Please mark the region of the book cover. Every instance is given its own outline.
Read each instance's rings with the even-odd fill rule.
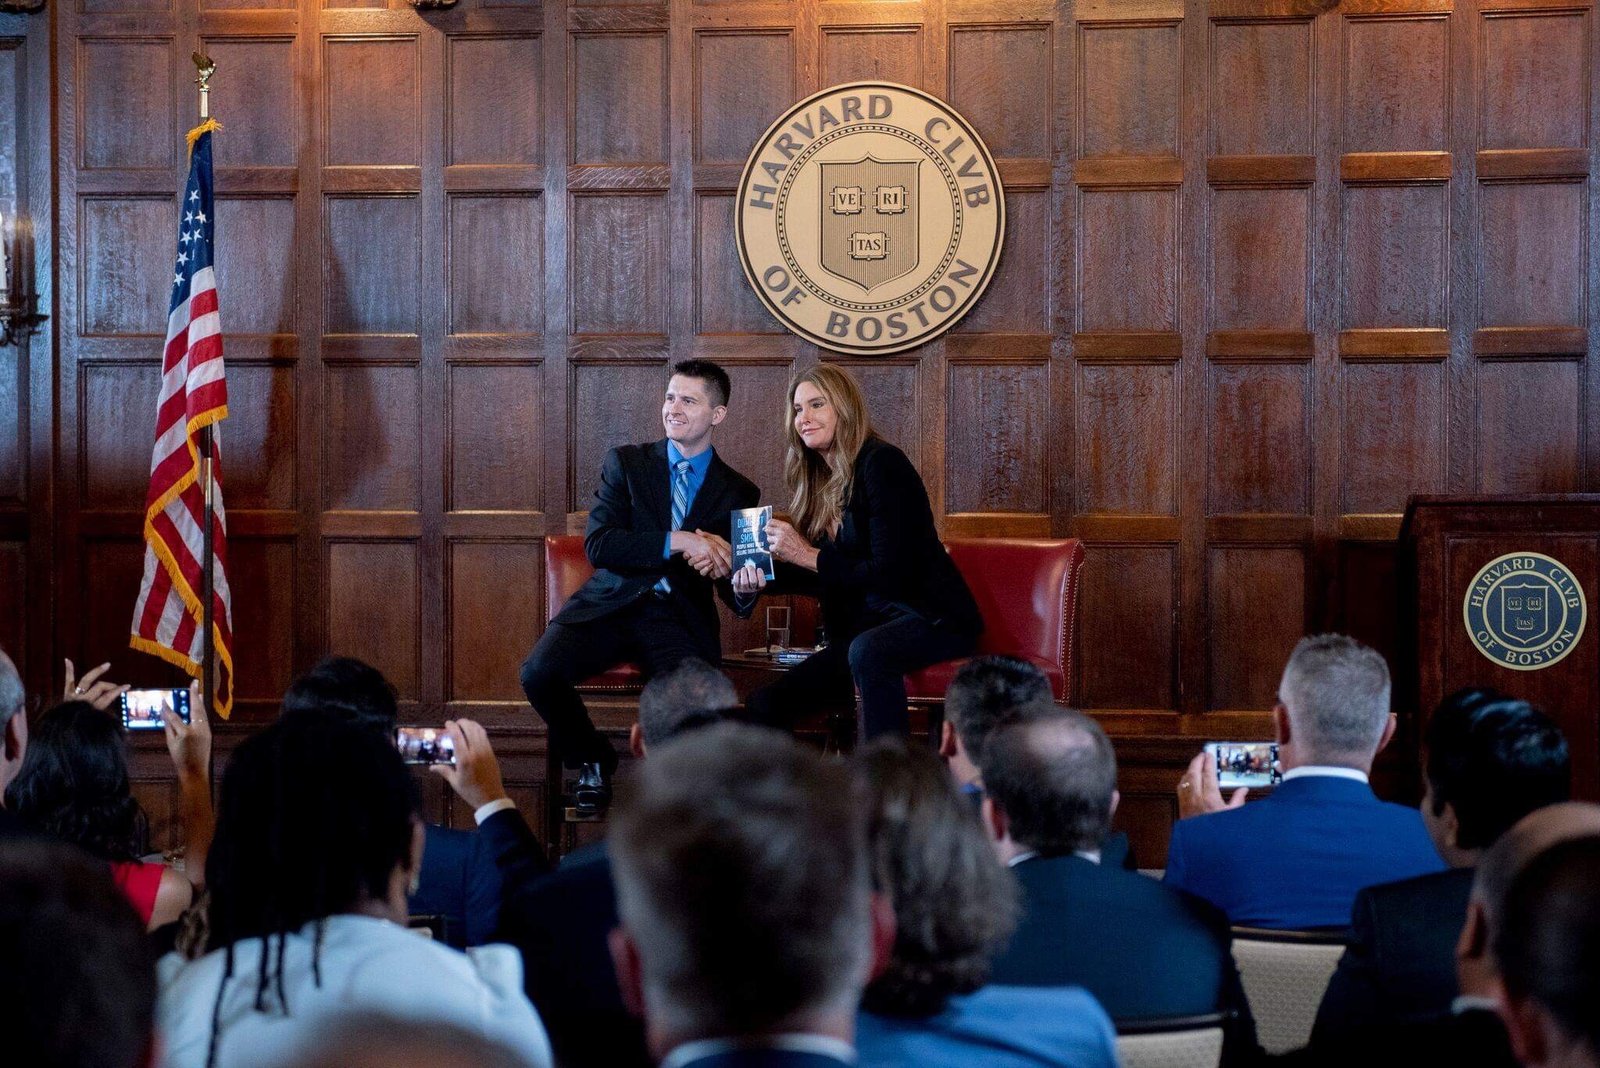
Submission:
[[[775,580],[774,562],[766,534],[766,525],[772,514],[772,505],[732,510],[731,517],[733,568],[736,571],[751,562],[762,571],[768,581]]]

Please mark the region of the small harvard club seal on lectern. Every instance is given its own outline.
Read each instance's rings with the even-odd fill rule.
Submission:
[[[873,354],[898,352],[922,344],[950,328],[974,305],[993,275],[1001,250],[1005,220],[1004,199],[994,161],[973,127],[944,103],[918,90],[882,82],[859,82],[829,88],[797,104],[770,127],[750,155],[739,186],[736,235],[743,268],[752,287],[780,322],[807,340],[837,351]]]
[[[1553,558],[1536,552],[1519,552],[1499,556],[1480,569],[1468,588],[1463,604],[1466,628],[1476,649],[1495,663],[1516,670],[1535,670],[1548,667],[1565,658],[1580,641],[1586,624],[1586,603],[1583,591],[1569,569]]]

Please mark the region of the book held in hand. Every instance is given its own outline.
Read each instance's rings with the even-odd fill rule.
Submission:
[[[731,518],[733,570],[737,571],[747,564],[754,564],[764,575],[769,582],[775,579],[774,563],[766,532],[766,526],[772,515],[772,505],[732,510]]]

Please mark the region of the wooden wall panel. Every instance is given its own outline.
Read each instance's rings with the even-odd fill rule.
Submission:
[[[362,509],[413,510],[419,508],[419,438],[420,404],[416,370],[402,366],[337,365],[327,368],[324,377],[322,453],[325,459],[322,486],[323,505],[330,510]]]
[[[416,701],[421,687],[420,564],[416,543],[409,541],[361,541],[328,539],[324,547],[324,584],[328,592],[325,626],[327,648],[362,659],[380,669],[394,684],[402,701]]]
[[[1482,258],[1479,293],[1481,322],[1485,325],[1505,326],[1580,325],[1585,319],[1584,231],[1585,193],[1582,184],[1574,183],[1487,184],[1479,194]]]
[[[1276,700],[1276,689],[1288,654],[1305,631],[1307,620],[1305,597],[1307,574],[1305,553],[1298,548],[1216,547],[1210,551],[1209,588],[1211,643],[1211,706],[1222,709],[1269,709]]]
[[[664,197],[644,195],[612,196],[586,195],[573,198],[571,218],[578,237],[571,252],[573,333],[586,334],[666,334],[668,323],[668,204]]]
[[[1083,156],[1113,155],[1178,156],[1182,65],[1178,26],[1170,24],[1151,26],[1085,26],[1080,35],[1079,56],[1078,155]]]
[[[1211,447],[1208,510],[1211,514],[1263,513],[1298,514],[1310,511],[1310,441],[1308,435],[1308,382],[1304,365],[1217,365],[1210,375],[1209,436]]]
[[[228,577],[234,605],[236,696],[239,701],[257,704],[263,711],[276,708],[283,693],[295,677],[296,606],[300,599],[296,584],[295,546],[289,539],[234,537],[229,542]]]
[[[571,38],[572,130],[573,163],[580,164],[662,164],[667,158],[667,42],[664,34],[578,34]]]
[[[1443,15],[1416,15],[1406,17],[1350,18],[1345,25],[1343,84],[1346,95],[1343,126],[1344,150],[1354,152],[1445,150],[1450,77],[1449,18]]]
[[[1079,331],[1175,331],[1178,324],[1178,278],[1179,198],[1170,190],[1089,190],[1079,194],[1078,260],[1079,270],[1077,313]]]
[[[540,334],[544,328],[544,247],[543,199],[536,196],[478,196],[458,195],[447,198],[448,223],[446,260],[449,283],[448,333],[456,334]]]
[[[1347,328],[1416,327],[1442,328],[1447,322],[1447,300],[1449,210],[1447,190],[1442,184],[1388,186],[1353,186],[1347,189],[1341,206],[1345,225],[1342,325]]]
[[[296,223],[295,199],[287,197],[218,197],[215,203],[217,241],[215,262],[219,299],[227,334],[288,335],[295,331],[297,311],[294,266]]]
[[[1053,31],[1049,25],[975,26],[951,26],[948,50],[948,100],[979,130],[994,157],[1048,158],[1051,154],[1053,134]],[[1027,92],[1016,91],[1022,84],[1032,88]]]
[[[448,511],[542,511],[543,485],[539,470],[529,460],[539,455],[539,414],[547,394],[542,365],[495,363],[456,363],[447,368],[448,394],[446,438],[450,456],[444,507]]]
[[[1007,195],[1004,253],[989,287],[968,315],[953,329],[960,333],[1046,333],[1050,330],[1052,312],[1049,281],[1053,267],[1049,253],[1051,205],[1049,192],[1017,191]]]
[[[919,458],[917,446],[925,437],[924,409],[920,402],[916,364],[907,360],[862,362],[840,360],[860,382],[868,403],[874,428],[884,438],[902,448],[916,464]],[[775,424],[786,407],[780,398],[771,420]],[[918,462],[925,481],[931,474]],[[787,501],[787,492],[778,499]]]
[[[152,359],[87,365],[80,376],[82,410],[94,413],[94,418],[83,420],[79,446],[80,466],[78,482],[80,499],[85,506],[96,509],[123,508],[137,509],[144,505],[150,462],[144,450],[128,446],[152,436],[159,389],[160,364]]]
[[[1075,467],[1080,472],[1078,506],[1083,513],[1176,514],[1178,493],[1178,374],[1171,364],[1138,365],[1085,365],[1078,370],[1076,422],[1078,437]]]
[[[822,86],[860,80],[882,80],[926,89],[922,57],[921,27],[914,26],[856,26],[844,27],[822,26],[821,33]]]
[[[695,36],[694,160],[698,163],[722,163],[742,166],[757,140],[775,118],[783,113],[795,99],[793,33],[787,29],[768,32],[698,31]]]
[[[412,36],[366,38],[337,36],[325,40],[323,50],[325,161],[328,165],[420,165],[420,84],[418,40]]]
[[[1040,513],[1048,508],[1044,462],[1048,425],[1045,383],[1049,369],[1039,366],[982,364],[952,364],[950,394],[970,399],[968,403],[951,406],[946,418],[948,505],[949,512],[993,513],[1000,512]]]
[[[707,193],[697,196],[695,239],[697,250],[695,281],[697,333],[738,335],[779,334],[782,329],[747,283],[738,257],[734,239],[733,196]]]
[[[448,38],[447,67],[448,95],[446,163],[451,164],[536,164],[542,161],[542,142],[539,134],[541,107],[540,79],[543,73],[543,40],[534,36],[461,36]]]
[[[1523,149],[1585,146],[1591,134],[1587,103],[1590,76],[1587,45],[1589,12],[1567,11],[1557,13],[1523,12],[1495,13],[1482,18],[1483,80],[1481,144],[1486,149]]]
[[[330,334],[417,334],[419,327],[421,209],[415,196],[368,197],[328,196],[324,209],[325,242],[323,280],[324,332]]]
[[[1343,400],[1344,431],[1339,445],[1343,471],[1340,501],[1341,514],[1394,514],[1402,511],[1409,495],[1443,491],[1445,470],[1445,389],[1441,365],[1439,363],[1353,364],[1344,367]]]
[[[1586,414],[1578,363],[1571,361],[1530,361],[1486,361],[1479,367],[1479,454],[1481,466],[1481,490],[1491,493],[1552,493],[1577,491],[1581,484],[1581,444]]]
[[[83,75],[77,98],[79,103],[80,166],[86,169],[129,168],[166,168],[178,161],[180,140],[172,100],[171,65],[175,57],[171,37],[82,38],[78,41],[80,69]],[[129,116],[138,116],[141,121],[127,122]]]
[[[252,362],[236,359],[228,363],[230,415],[219,432],[222,439],[225,477],[225,506],[231,511],[257,509],[293,510],[297,506],[296,467],[298,444],[295,431],[297,416],[293,366],[279,362]],[[143,417],[152,428],[155,413],[142,411],[136,403],[129,406],[135,418]],[[124,441],[123,448],[133,456],[139,454]]]
[[[1164,709],[1176,706],[1175,678],[1171,670],[1151,670],[1152,665],[1174,664],[1178,600],[1175,579],[1175,546],[1113,545],[1095,545],[1087,551],[1083,572],[1083,598],[1099,606],[1093,628],[1097,639],[1082,646],[1081,701],[1094,708]]]
[[[83,237],[79,257],[83,269],[78,281],[82,319],[78,331],[85,335],[142,334],[164,336],[171,271],[176,245],[174,208],[176,197],[95,197],[82,202],[79,230]]]
[[[295,125],[284,118],[298,114],[301,104],[293,35],[262,37],[222,36],[202,38],[204,49],[229,76],[218,80],[212,95],[212,107],[216,114],[229,116],[228,136],[214,139],[214,159],[217,166],[292,166],[297,162],[298,148]],[[226,251],[230,242],[218,240],[218,253]],[[273,231],[264,229],[259,232],[263,238]]]
[[[1310,198],[1303,189],[1220,189],[1212,192],[1212,322],[1217,330],[1254,329],[1306,330],[1308,322]]]
[[[1228,103],[1211,111],[1211,154],[1225,156],[1302,155],[1310,153],[1313,124],[1311,38],[1310,21],[1239,22],[1216,20],[1212,30],[1212,99]]]
[[[486,541],[458,539],[447,544],[445,575],[447,593],[446,702],[525,702],[519,683],[519,666],[544,626],[540,591],[543,587],[543,548],[537,541]],[[526,716],[536,719],[530,708]]]

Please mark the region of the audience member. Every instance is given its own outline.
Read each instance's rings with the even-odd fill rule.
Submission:
[[[521,992],[520,962],[508,947],[486,946],[462,954],[405,929],[407,884],[419,871],[424,838],[414,782],[395,749],[365,730],[322,717],[290,715],[249,738],[235,751],[223,778],[217,836],[208,864],[208,952],[188,962],[172,954],[161,962],[160,1030],[167,1045],[165,1068],[235,1068],[281,1060],[331,1015],[364,1010],[454,1024],[504,1043],[538,1067],[552,1062],[541,1020]]]
[[[1232,956],[1226,920],[1212,906],[1139,874],[1105,865],[1097,852],[1118,803],[1115,754],[1101,726],[1079,712],[1063,709],[1054,716],[1012,724],[995,731],[986,742],[982,766],[987,792],[983,815],[1000,859],[1011,867],[1022,888],[1022,917],[1008,947],[997,957],[992,978],[997,983],[1036,986],[1080,985],[1093,994],[1115,1020],[1128,1020],[1230,1013],[1226,1054],[1230,1064],[1255,1055],[1254,1026]]]
[[[869,974],[887,955],[893,936],[893,918],[872,896],[864,823],[848,769],[773,731],[729,722],[705,728],[664,748],[640,764],[636,793],[617,814],[611,840],[621,923],[610,942],[624,996],[644,1017],[649,1049],[668,1068],[823,1067],[852,1063],[855,1014]]]
[[[507,867],[518,877],[523,868],[535,874],[549,869],[545,854],[500,783],[499,770],[485,732],[470,721],[462,721],[452,737],[457,749],[457,773],[446,778],[473,811],[478,833],[426,823],[422,871],[408,902],[412,915],[440,917],[446,942],[457,947],[486,944],[494,939]],[[395,689],[376,668],[351,657],[328,657],[291,684],[282,701],[283,713],[311,713],[338,717],[370,731],[393,744],[398,718]],[[472,731],[475,759],[470,769],[463,764],[464,729]]]
[[[1526,816],[1482,853],[1476,868],[1465,920],[1456,949],[1459,994],[1445,1013],[1331,1036],[1330,1040],[1280,1059],[1287,1064],[1340,1068],[1357,1059],[1367,1068],[1414,1068],[1419,1064],[1469,1064],[1479,1068],[1513,1068],[1517,1063],[1498,1005],[1504,985],[1496,949],[1511,885],[1532,860],[1561,842],[1600,835],[1600,805],[1566,802],[1545,806]]]
[[[1428,720],[1425,741],[1425,791],[1421,811],[1428,833],[1451,869],[1360,890],[1353,905],[1351,942],[1325,994],[1311,1039],[1315,1046],[1356,1030],[1445,1011],[1457,993],[1454,950],[1461,930],[1478,858],[1499,836],[1532,810],[1567,799],[1570,791],[1570,762],[1566,742],[1557,726],[1530,705],[1484,690],[1464,690],[1445,699]]]
[[[25,690],[16,667],[4,651],[0,648],[0,838],[18,835],[24,831],[23,823],[5,805],[4,796],[10,784],[15,778],[22,765],[28,741],[28,728],[25,707]]]
[[[117,716],[81,700],[52,707],[39,717],[20,768],[7,788],[6,806],[29,830],[77,845],[93,855],[111,863],[113,876],[151,931],[176,921],[191,904],[196,887],[202,885],[212,826],[209,771],[211,736],[198,686],[190,691],[191,723],[185,724],[169,713],[165,725],[167,745],[176,769],[185,837],[184,869],[139,859],[148,851],[148,819],[131,791],[127,765],[126,734]]]
[[[979,794],[982,788],[981,764],[985,740],[995,729],[1033,712],[1052,712],[1055,704],[1049,681],[1037,666],[1013,656],[989,655],[970,659],[956,671],[946,691],[944,706],[945,715],[940,742],[940,755],[948,759],[950,772],[964,789]]]
[[[0,842],[0,1039],[7,1063],[28,1068],[147,1068],[155,1053],[153,1027],[156,988],[154,955],[137,914],[102,865],[68,844],[16,837]]]
[[[994,952],[1005,944],[1015,926],[1018,894],[1014,879],[997,860],[977,818],[935,755],[897,739],[882,739],[857,754],[856,765],[868,798],[869,842],[873,853],[876,890],[890,900],[896,923],[894,946],[885,970],[868,983],[857,1025],[857,1044],[862,1065],[966,1068],[978,1062],[988,1068],[1116,1068],[1115,1037],[1111,1022],[1095,999],[1079,987],[986,987]]]
[[[331,1020],[311,1033],[301,1054],[285,1064],[281,1068],[532,1068],[531,1063],[507,1048],[471,1030],[435,1021],[422,1023],[390,1015],[358,1013]]]
[[[1596,1068],[1600,1063],[1600,892],[1600,837],[1591,836],[1560,843],[1528,863],[1510,887],[1494,946],[1502,977],[1499,1007],[1517,1060],[1528,1068]]]
[[[523,954],[527,994],[545,1019],[558,1061],[568,1068],[618,1068],[649,1063],[642,1024],[624,1005],[607,946],[608,935],[618,922],[611,861],[606,840],[568,855],[555,873],[520,888],[509,885],[501,916],[500,939],[518,947]],[[724,720],[739,703],[729,678],[702,660],[689,657],[671,671],[653,677],[640,695],[640,719],[631,732],[630,747],[635,757],[644,758],[681,735]]]
[[[1372,761],[1394,732],[1388,668],[1380,654],[1341,634],[1303,638],[1294,650],[1283,673],[1273,714],[1283,780],[1266,800],[1246,806],[1243,788],[1225,803],[1218,788],[1215,762],[1204,752],[1192,762],[1178,786],[1179,819],[1172,828],[1165,877],[1168,884],[1207,899],[1219,907],[1232,924],[1277,929],[1340,928],[1348,925],[1356,892],[1365,887],[1438,871],[1444,867],[1415,809],[1377,800],[1368,782]]]

